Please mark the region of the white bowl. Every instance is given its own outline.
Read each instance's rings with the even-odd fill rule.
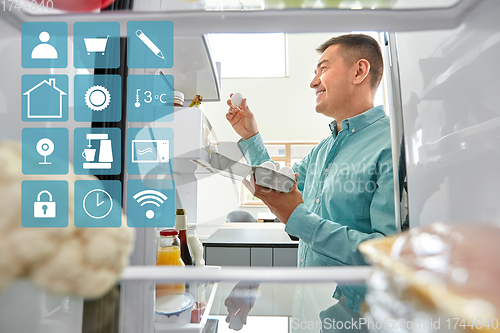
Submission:
[[[192,295],[188,293],[180,294],[161,296],[156,299],[155,312],[156,322],[166,323],[173,324],[185,324],[190,323],[191,317],[191,311],[194,305],[194,299]]]

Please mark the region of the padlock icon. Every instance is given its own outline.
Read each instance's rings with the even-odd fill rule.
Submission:
[[[37,196],[37,200],[34,204],[34,217],[37,218],[55,218],[56,216],[56,202],[53,202],[52,194],[49,191],[45,190],[41,190]],[[41,201],[41,195],[46,193],[49,197],[49,201]]]

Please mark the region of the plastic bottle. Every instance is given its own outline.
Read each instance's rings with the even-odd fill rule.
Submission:
[[[181,254],[181,258],[186,265],[194,265],[194,263],[191,252],[190,252],[187,240],[187,224],[186,209],[176,209],[175,225],[175,229],[179,231],[180,248]]]
[[[178,237],[179,233],[176,229],[166,229],[161,231],[160,232],[160,239],[158,245],[158,255],[156,265],[162,265],[185,266],[185,265],[181,258],[180,242]],[[156,284],[156,297],[173,294],[181,294],[185,292],[185,283],[179,283],[177,284]]]
[[[206,307],[206,284],[202,282],[193,282],[189,284],[189,292],[194,296],[195,300],[195,306],[192,312],[191,317],[191,323],[199,323],[201,320]],[[196,224],[192,224],[188,226],[187,230],[188,236],[188,245],[191,251],[193,258],[195,266],[202,267],[206,264],[203,257],[203,246],[201,242],[198,238],[196,232]]]
[[[188,239],[187,241],[193,257],[194,263],[197,266],[204,266],[205,262],[203,256],[203,246],[200,240],[198,239],[196,231],[196,224],[191,224],[193,225],[188,225]]]

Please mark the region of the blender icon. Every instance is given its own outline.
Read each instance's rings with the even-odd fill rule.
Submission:
[[[86,160],[83,164],[83,169],[111,169],[111,164],[113,161],[112,146],[112,142],[108,138],[108,134],[101,134],[87,133],[86,138],[89,142],[87,147],[82,153],[82,157]],[[97,149],[92,146],[92,140],[98,140],[99,155],[97,161],[95,160]]]

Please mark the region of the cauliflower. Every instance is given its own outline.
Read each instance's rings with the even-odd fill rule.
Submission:
[[[129,257],[133,249],[134,233],[126,224],[126,217],[122,214],[122,226],[118,228],[75,228],[74,223],[74,195],[72,183],[77,180],[96,180],[93,176],[73,175],[70,170],[68,175],[33,176],[23,175],[21,145],[13,142],[0,142],[0,163],[3,167],[0,177],[0,246],[0,291],[16,278],[28,277],[41,288],[55,293],[74,294],[89,298],[99,297],[106,293],[115,283],[121,272],[128,264]],[[21,184],[22,180],[67,180],[69,185],[69,225],[65,228],[23,228],[21,224]],[[25,164],[33,162],[24,160]]]

